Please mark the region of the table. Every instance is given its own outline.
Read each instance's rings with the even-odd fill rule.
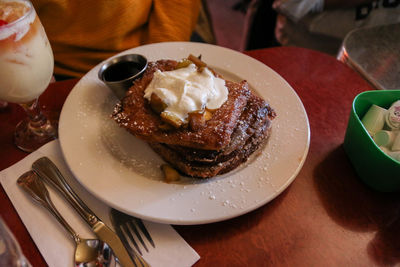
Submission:
[[[349,67],[328,55],[307,49],[291,47],[278,47],[245,52],[269,66],[287,80],[301,98],[309,117],[311,132],[311,142],[308,156],[302,169],[293,183],[280,195],[270,203],[252,212],[230,220],[212,224],[174,227],[199,254],[201,258],[194,266],[370,266],[393,265],[400,262],[400,212],[400,198],[398,194],[376,192],[364,185],[357,176],[343,149],[342,145],[353,98],[360,92],[372,89],[368,83]],[[16,149],[12,144],[12,134],[14,127],[24,114],[16,105],[10,104],[7,110],[0,112],[0,169],[4,169],[28,155]],[[0,193],[0,212],[22,246],[23,251],[34,267],[46,265],[7,197],[2,187]],[[65,98],[77,80],[70,80],[51,84],[40,100],[47,110],[60,111]]]

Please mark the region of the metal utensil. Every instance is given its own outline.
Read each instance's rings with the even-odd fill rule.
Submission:
[[[47,209],[69,233],[75,242],[76,243],[75,252],[75,266],[83,267],[102,266],[116,266],[116,263],[114,255],[108,244],[97,239],[82,239],[71,227],[60,214],[50,199],[49,193],[44,184],[34,171],[28,171],[18,178],[17,184],[23,189],[38,203]]]
[[[69,185],[55,164],[47,157],[43,157],[33,162],[32,168],[37,172],[40,177],[53,186],[61,193],[88,224],[96,235],[100,239],[108,243],[114,252],[118,260],[124,267],[135,266],[149,266],[140,255],[136,254],[134,258],[131,258],[118,236],[95,215],[78,196]]]
[[[138,253],[142,255],[142,251],[139,247],[139,243],[148,253],[149,251],[147,246],[142,237],[142,235],[144,236],[153,248],[155,248],[155,244],[150,234],[141,220],[137,218],[133,217],[114,209],[111,209],[110,215],[111,221],[118,235],[121,239],[125,247],[129,253],[132,253],[132,248],[131,243]],[[138,242],[137,243],[133,235],[137,237]]]

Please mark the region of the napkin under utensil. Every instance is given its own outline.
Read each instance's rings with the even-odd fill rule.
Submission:
[[[45,145],[22,160],[10,167],[0,172],[0,182],[15,208],[43,257],[50,267],[68,267],[73,266],[74,242],[69,235],[49,212],[35,203],[17,186],[16,181],[20,175],[31,169],[32,163],[39,158],[45,156],[51,159],[65,176],[71,186],[93,212],[109,226],[112,227],[109,216],[110,208],[104,203],[94,197],[74,179],[63,158],[60,148],[59,141],[55,140]],[[151,235],[157,247],[150,249],[149,253],[144,252],[143,256],[148,263],[153,267],[162,266],[190,266],[199,260],[199,256],[175,230],[169,225],[144,221],[145,226]],[[95,236],[89,227],[63,197],[59,194],[50,186],[48,186],[50,196],[59,211],[77,233],[84,238],[94,238]]]

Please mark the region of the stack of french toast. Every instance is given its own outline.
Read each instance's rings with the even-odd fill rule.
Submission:
[[[151,148],[180,173],[186,176],[200,178],[208,178],[226,173],[236,168],[247,160],[268,138],[271,132],[272,120],[277,116],[275,112],[266,101],[252,92],[246,81],[236,82],[225,80],[225,85],[228,90],[227,100],[217,109],[213,110],[204,109],[189,114],[187,122],[176,124],[176,118],[161,116],[162,110],[166,105],[156,96],[150,100],[144,97],[146,88],[150,83],[156,71],[171,71],[181,67],[181,61],[169,60],[160,60],[154,62],[150,62],[147,69],[141,78],[136,80],[125,96],[115,107],[112,117],[120,126],[126,129],[133,135],[147,142]],[[208,68],[204,63],[196,58],[189,57],[189,61],[193,61],[200,71],[204,68]],[[212,70],[215,75],[223,79],[219,74]]]

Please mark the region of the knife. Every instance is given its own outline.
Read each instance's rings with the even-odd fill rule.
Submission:
[[[142,259],[136,258],[132,259],[129,255],[118,236],[94,214],[72,189],[67,182],[55,164],[47,157],[42,157],[34,162],[32,165],[33,170],[43,179],[57,189],[68,201],[80,215],[89,225],[98,238],[107,243],[112,249],[115,255],[118,259],[121,265],[125,267],[136,266],[142,266]]]

